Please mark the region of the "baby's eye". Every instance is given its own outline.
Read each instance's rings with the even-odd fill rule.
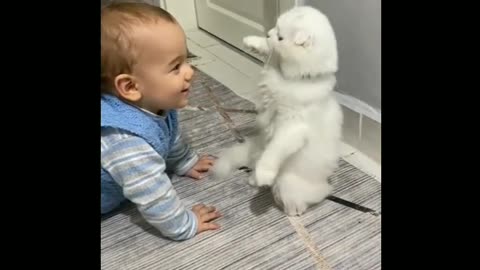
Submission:
[[[278,35],[278,40],[281,41],[283,40],[283,37],[279,36]]]
[[[179,73],[179,71],[181,66],[180,62],[179,64],[176,64],[172,70],[169,72]]]

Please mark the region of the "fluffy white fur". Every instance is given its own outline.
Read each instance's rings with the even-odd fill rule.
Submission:
[[[259,113],[257,117],[257,125],[259,129],[259,135],[248,139],[245,143],[235,145],[221,153],[213,169],[215,177],[223,178],[240,166],[247,166],[254,169],[249,184],[257,186],[271,186],[275,200],[288,215],[302,215],[310,205],[323,201],[330,193],[332,189],[327,179],[333,172],[337,165],[343,117],[341,109],[332,92],[336,82],[335,75],[337,68],[337,51],[335,35],[327,17],[314,8],[303,6],[294,8],[279,17],[275,28],[269,30],[267,38],[251,36],[244,38],[244,44],[249,48],[259,53],[271,56],[271,60],[264,69],[259,86],[259,90],[263,99],[257,106]]]

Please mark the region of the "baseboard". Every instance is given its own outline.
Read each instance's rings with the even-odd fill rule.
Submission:
[[[381,164],[381,123],[378,122],[364,115],[354,111],[343,105],[341,105],[344,114],[343,137],[343,141],[355,148],[376,162]]]

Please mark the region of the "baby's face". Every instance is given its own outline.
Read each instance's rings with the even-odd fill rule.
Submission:
[[[150,25],[138,31],[138,37],[137,41],[139,53],[138,61],[133,70],[133,75],[137,78],[138,88],[142,95],[139,106],[156,114],[161,110],[177,109],[185,107],[188,103],[188,96],[194,71],[187,62],[187,52],[185,34],[179,25],[169,22],[159,21],[158,23]]]

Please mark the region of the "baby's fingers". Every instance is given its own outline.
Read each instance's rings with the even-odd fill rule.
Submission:
[[[196,166],[195,165],[195,170],[199,171],[200,172],[205,172],[209,170],[212,166],[213,165],[207,164],[200,164]]]
[[[215,211],[217,209],[213,206],[205,206],[200,209],[199,210],[199,214],[202,216]]]
[[[221,214],[217,211],[213,212],[211,212],[203,215],[202,218],[202,219],[204,222],[208,222],[220,217],[221,217]]]
[[[195,179],[198,180],[202,178],[202,174],[195,169],[193,169],[188,173],[188,177],[189,175],[190,177]]]
[[[203,223],[199,225],[198,231],[199,233],[204,231],[211,230],[215,230],[220,228],[220,226],[218,224],[214,223]]]
[[[202,156],[199,161],[199,163],[213,164],[215,160],[215,158],[211,156]]]
[[[206,207],[205,204],[201,203],[199,204],[197,204],[192,207],[193,212],[194,211],[198,211],[203,208]]]

